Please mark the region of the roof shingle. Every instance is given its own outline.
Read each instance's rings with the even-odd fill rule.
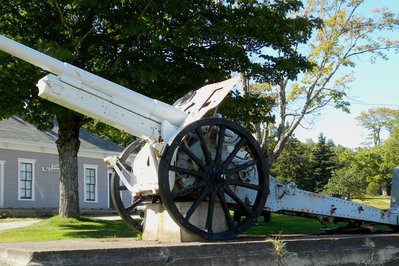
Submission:
[[[11,118],[0,121],[0,141],[4,141],[28,143],[35,143],[38,145],[55,146],[55,142],[57,139],[58,126],[56,125],[51,129],[45,132],[39,130],[33,125],[16,116],[11,117]],[[81,128],[80,133],[80,140],[81,142],[80,149],[84,150],[101,151],[106,151],[119,152],[123,150],[122,147],[110,141],[104,139]]]

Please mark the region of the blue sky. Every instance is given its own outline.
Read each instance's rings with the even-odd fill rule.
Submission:
[[[367,140],[368,132],[360,126],[355,119],[362,111],[366,111],[373,108],[384,107],[399,109],[399,55],[391,51],[388,62],[379,58],[374,64],[370,63],[367,56],[359,58],[354,69],[355,81],[350,84],[348,94],[351,104],[351,115],[330,107],[325,108],[318,116],[311,119],[307,119],[308,123],[303,124],[308,129],[298,128],[295,133],[296,137],[301,140],[312,139],[316,141],[320,133],[323,133],[327,138],[332,139],[335,143],[351,148],[358,147]],[[364,5],[363,12],[387,5],[394,13],[399,13],[399,0],[366,0]],[[392,33],[391,37],[399,40],[399,28],[396,32]]]

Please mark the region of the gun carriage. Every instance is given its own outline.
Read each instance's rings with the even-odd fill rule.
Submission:
[[[152,99],[81,69],[53,58],[0,35],[0,50],[22,59],[51,73],[38,81],[39,96],[134,135],[139,138],[127,147],[119,156],[105,158],[106,165],[114,170],[111,185],[111,194],[115,207],[122,218],[132,229],[143,233],[143,224],[132,217],[134,212],[150,203],[161,202],[175,222],[189,231],[205,239],[222,240],[231,238],[245,231],[257,220],[260,213],[265,211],[338,218],[387,224],[393,226],[398,225],[398,214],[395,201],[390,210],[384,211],[349,201],[301,190],[293,183],[283,184],[268,175],[267,165],[262,150],[249,132],[239,125],[219,116],[203,118],[210,110],[214,109],[237,84],[239,79],[233,78],[218,83],[210,84],[188,94],[171,105]],[[133,201],[126,206],[121,198],[123,191],[131,192]],[[201,206],[206,210],[199,221],[194,222],[194,217]],[[188,203],[188,208],[183,210],[179,207],[181,202]],[[222,227],[216,226],[215,220],[223,220]]]

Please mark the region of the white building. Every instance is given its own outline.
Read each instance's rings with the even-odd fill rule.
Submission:
[[[9,215],[9,212],[39,212],[48,211],[57,212],[59,204],[59,170],[58,155],[55,142],[57,138],[57,127],[46,132],[39,131],[32,125],[17,117],[13,117],[0,121],[0,216]],[[81,129],[80,136],[81,145],[78,156],[79,190],[79,205],[82,210],[105,210],[114,208],[110,196],[110,181],[111,171],[107,169],[103,161],[106,156],[117,155],[122,151],[122,147]],[[127,204],[132,201],[129,194],[124,194],[123,199]]]

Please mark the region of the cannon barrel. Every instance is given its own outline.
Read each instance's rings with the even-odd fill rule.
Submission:
[[[153,131],[159,131],[159,126],[163,121],[167,121],[171,124],[177,127],[181,126],[184,122],[188,114],[172,106],[157,100],[150,98],[86,71],[72,65],[63,62],[10,39],[0,35],[0,50],[10,54],[56,75],[57,77],[49,75],[39,81],[38,85],[39,89],[39,96],[48,99],[71,109],[92,117],[121,129],[125,130],[138,137],[147,138],[155,137]],[[88,106],[89,102],[76,103],[69,99],[68,95],[60,96],[62,92],[59,87],[55,90],[58,85],[46,86],[51,82],[62,83],[61,87],[67,86],[78,89],[74,91],[85,91],[87,96],[93,95],[92,103],[96,102],[98,97],[103,100],[111,104],[102,108],[102,110],[95,110],[98,103],[94,106]],[[106,110],[114,110],[115,106],[125,111],[133,113],[129,119],[129,115],[123,114],[119,121],[115,120],[116,116],[120,116],[121,113],[111,115],[107,118]],[[144,129],[136,124],[137,118],[145,121],[149,120],[155,126],[150,124],[151,130]],[[132,122],[136,125],[127,125]],[[103,101],[101,105],[107,105]]]
[[[52,57],[35,50],[22,44],[0,35],[0,50],[17,57],[23,60],[39,67],[49,72],[59,75],[63,72],[64,68],[64,63]]]

